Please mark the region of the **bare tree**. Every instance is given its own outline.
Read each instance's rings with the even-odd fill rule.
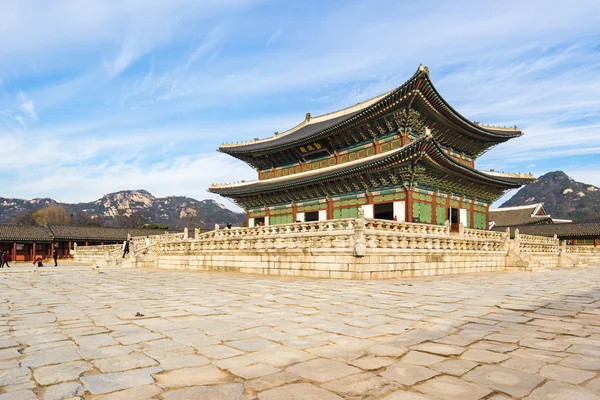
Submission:
[[[31,210],[24,210],[16,214],[10,218],[9,223],[17,225],[23,225],[32,226],[36,225],[36,221],[33,217],[33,211]]]

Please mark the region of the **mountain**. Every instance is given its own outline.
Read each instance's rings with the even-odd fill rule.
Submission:
[[[553,171],[540,176],[536,182],[527,185],[522,188],[510,199],[500,206],[505,207],[524,205],[543,202],[546,212],[555,218],[560,218],[571,219],[575,222],[579,222],[596,220],[600,220],[600,189],[596,186],[575,181],[562,171]]]
[[[19,216],[55,205],[59,205],[64,207],[72,223],[79,224],[95,223],[105,226],[113,226],[136,227],[145,224],[155,224],[166,225],[172,229],[181,229],[185,227],[196,227],[201,224],[204,229],[213,228],[215,223],[222,225],[229,223],[238,227],[245,219],[245,214],[233,212],[214,200],[197,200],[192,198],[180,196],[173,196],[162,198],[157,198],[145,190],[129,190],[108,194],[93,202],[72,204],[60,203],[48,198],[27,200],[0,197],[0,223],[7,223],[12,222]]]

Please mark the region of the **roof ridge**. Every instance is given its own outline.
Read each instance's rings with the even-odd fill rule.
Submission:
[[[537,208],[540,204],[543,205],[542,201],[539,203],[534,203],[530,205],[525,205],[508,207],[496,208],[491,208],[490,207],[489,212],[505,211],[518,210],[522,210],[530,208]]]
[[[500,130],[503,131],[519,131],[519,128],[515,125],[511,127],[501,126],[497,125],[483,124],[479,122],[475,121],[474,120],[473,124],[486,129]]]

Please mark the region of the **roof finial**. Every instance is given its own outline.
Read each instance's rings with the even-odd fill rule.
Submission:
[[[308,122],[310,121],[311,117],[311,113],[309,112],[307,112],[305,117],[305,121]]]
[[[429,71],[428,67],[423,65],[424,64],[420,64],[418,70],[418,71],[422,71],[425,72],[426,75],[429,76]]]

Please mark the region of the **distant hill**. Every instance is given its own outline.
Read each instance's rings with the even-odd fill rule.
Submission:
[[[235,226],[239,226],[245,219],[245,214],[233,212],[221,204],[213,200],[197,200],[192,198],[180,196],[173,196],[162,198],[157,198],[145,190],[129,190],[108,194],[93,202],[72,204],[60,203],[48,198],[27,200],[0,197],[0,223],[8,223],[13,222],[21,215],[39,210],[51,205],[62,205],[70,216],[73,224],[99,224],[105,226],[112,226],[135,227],[145,224],[153,224],[166,225],[171,229],[178,229],[196,227],[202,223],[203,229],[214,228],[214,223],[223,224],[230,223]]]
[[[535,183],[528,184],[518,191],[516,195],[500,206],[505,207],[524,205],[543,202],[546,212],[555,218],[562,218],[571,219],[575,222],[579,222],[596,220],[600,220],[600,189],[593,185],[577,182],[561,171],[554,171],[541,176],[538,179]]]

